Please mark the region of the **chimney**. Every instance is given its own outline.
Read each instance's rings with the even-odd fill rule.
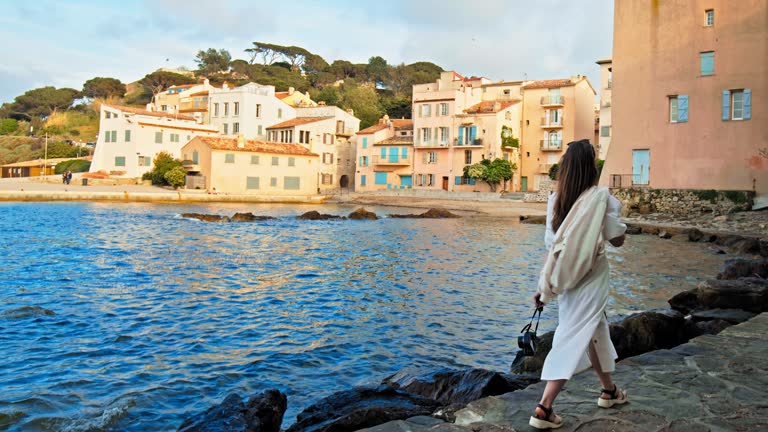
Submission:
[[[354,116],[354,112],[353,109],[347,109],[346,112],[351,115]]]
[[[242,133],[239,133],[237,136],[237,147],[240,149],[244,149],[245,145],[245,141],[244,137]]]
[[[295,88],[293,87],[289,87],[288,89],[288,93],[289,95],[293,95],[295,91]]]
[[[326,102],[324,101],[320,101],[316,104],[318,104],[318,106],[326,106]]]
[[[210,80],[206,78],[203,83],[206,87],[210,85],[209,81]]]
[[[146,110],[151,112],[151,110],[152,112],[154,107],[152,103],[148,103],[146,106]]]
[[[228,83],[224,82],[222,86],[222,88],[226,90],[227,89],[229,88]]]

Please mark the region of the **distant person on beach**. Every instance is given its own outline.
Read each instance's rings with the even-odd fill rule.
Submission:
[[[63,174],[62,172],[62,183],[65,184],[67,183],[67,173],[66,170]]]
[[[547,383],[542,397],[529,421],[530,426],[539,429],[560,428],[563,424],[562,418],[554,413],[552,405],[562,388],[575,373],[593,366],[603,389],[597,401],[599,407],[607,408],[628,402],[627,392],[613,383],[611,374],[615,369],[616,352],[611,340],[605,311],[609,294],[609,267],[605,252],[605,240],[617,248],[624,244],[626,225],[620,222],[620,202],[604,187],[597,187],[598,176],[594,149],[588,140],[570,142],[559,166],[557,191],[549,195],[546,225],[545,242],[548,252],[540,277],[537,292],[534,296],[534,304],[540,308],[558,296],[559,316],[552,347],[545,360],[541,376]]]
[[[72,173],[71,171],[67,171],[65,175],[66,177],[65,181],[67,185],[69,185],[71,181],[72,177]]]

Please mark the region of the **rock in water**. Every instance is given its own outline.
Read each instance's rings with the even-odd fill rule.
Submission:
[[[183,218],[188,218],[197,219],[201,221],[208,222],[230,222],[230,218],[228,216],[216,215],[211,215],[196,213],[182,213],[181,216]]]
[[[436,401],[407,393],[387,386],[377,387],[359,387],[346,391],[338,392],[329,396],[307,408],[297,416],[297,422],[289,428],[287,432],[349,432],[378,425],[394,420],[399,420],[421,415],[430,415],[440,406]]]
[[[657,235],[661,238],[664,239],[668,239],[672,238],[672,234],[666,231],[662,231]]]
[[[309,211],[297,217],[297,219],[304,220],[321,220],[338,219],[339,216],[327,214],[322,214],[317,211]]]
[[[268,216],[257,216],[250,212],[246,213],[237,213],[232,216],[231,221],[234,222],[245,222],[258,221],[269,220],[274,219],[274,217]]]
[[[688,238],[690,242],[697,242],[701,241],[704,237],[704,234],[699,229],[693,228],[688,231]]]
[[[348,218],[354,220],[374,220],[378,219],[376,214],[368,211],[361,207],[349,214]]]
[[[544,215],[537,215],[535,216],[521,216],[519,217],[519,221],[524,224],[545,224],[546,222],[546,216]]]
[[[271,389],[253,396],[245,404],[238,394],[231,394],[219,405],[210,408],[203,413],[196,415],[185,420],[178,429],[179,432],[279,432],[284,413],[287,407],[287,396],[276,389]]]
[[[461,216],[454,214],[449,211],[444,209],[439,209],[433,208],[421,214],[392,214],[388,216],[391,218],[428,218],[432,219],[451,218],[460,218]]]
[[[744,259],[738,258],[734,259],[726,260],[724,264],[724,270],[717,275],[717,279],[726,280],[730,280],[745,277],[751,277],[768,278],[768,259]]]
[[[768,311],[768,279],[747,277],[734,280],[710,280],[700,283],[697,288],[677,294],[668,301],[672,308],[686,314],[694,310],[721,309],[740,309],[757,313]]]
[[[35,316],[55,316],[56,314],[52,311],[48,309],[38,306],[23,306],[21,307],[7,310],[0,313],[0,317],[14,319],[21,318],[25,318]]]

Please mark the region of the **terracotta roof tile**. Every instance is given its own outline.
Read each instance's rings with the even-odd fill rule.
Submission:
[[[372,134],[379,131],[386,129],[389,125],[385,123],[381,123],[384,120],[379,120],[379,123],[362,130],[357,133],[358,135],[363,134]],[[409,128],[413,128],[413,119],[391,119],[392,124],[395,129]]]
[[[177,85],[170,86],[169,89],[189,88],[200,85],[201,84],[197,83],[195,84]]]
[[[208,137],[202,136],[198,136],[193,140],[199,140],[214,150],[220,150],[276,154],[281,154],[303,156],[318,156],[317,154],[310,151],[305,147],[299,144],[267,142],[258,140],[246,140],[243,148],[239,148],[237,138]]]
[[[553,88],[557,88],[561,87],[572,86],[576,84],[570,80],[572,79],[555,79],[553,80],[547,80],[535,81],[523,86],[524,89],[530,89]]]
[[[519,102],[517,101],[501,101],[497,102],[493,101],[484,101],[470,107],[464,110],[465,113],[473,114],[477,114],[494,113],[501,111]],[[499,103],[497,110],[496,103]]]
[[[391,145],[395,144],[400,145],[413,145],[414,140],[412,135],[408,136],[394,136],[378,142],[374,143],[374,145]]]
[[[275,92],[274,94],[276,98],[281,99],[281,100],[289,96],[290,96],[289,92]]]
[[[148,111],[143,109],[124,106],[118,105],[112,105],[104,104],[104,106],[118,110],[123,112],[141,115],[158,117],[167,118],[171,118],[181,120],[188,120],[195,121],[195,118],[191,116],[180,114],[172,114],[163,112],[153,111]]]
[[[330,119],[334,117],[303,117],[289,120],[270,126],[265,129],[269,130],[272,129],[276,129],[287,128],[319,121]]]

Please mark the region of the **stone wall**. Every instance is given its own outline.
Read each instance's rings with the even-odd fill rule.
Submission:
[[[525,193],[523,200],[525,202],[547,202],[548,196],[550,192],[556,190],[557,182],[552,180],[548,177],[541,179],[539,183],[539,188],[538,192]]]
[[[611,189],[612,194],[622,202],[622,216],[627,216],[632,213],[646,214],[651,213],[660,213],[683,216],[702,213],[709,213],[719,215],[740,211],[749,210],[755,193],[748,191],[683,190],[673,189],[628,188],[630,189]]]

